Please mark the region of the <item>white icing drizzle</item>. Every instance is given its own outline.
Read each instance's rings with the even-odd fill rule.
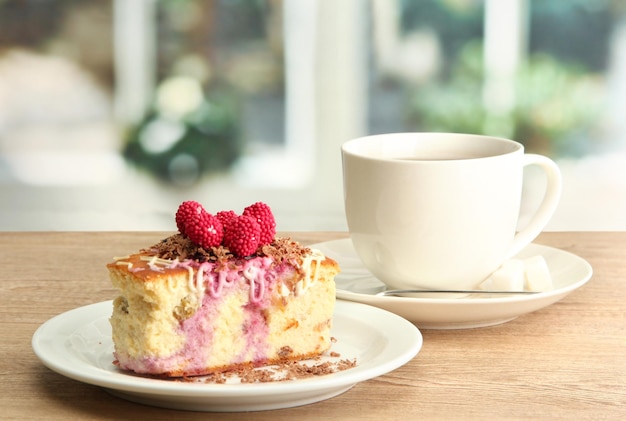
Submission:
[[[191,285],[194,276],[194,272],[192,267],[190,266],[186,266],[186,268],[188,272],[188,284]]]
[[[325,257],[321,251],[314,249],[312,249],[310,254],[304,257],[302,265],[304,272],[304,276],[302,280],[297,283],[295,291],[296,295],[300,295],[306,292],[312,283],[317,282],[319,278],[319,269],[322,261]],[[311,268],[313,261],[314,265],[313,273],[311,273],[312,269]]]
[[[125,265],[130,270],[133,266],[132,262],[124,261],[116,261],[116,265]]]
[[[176,260],[172,260],[160,258],[158,256],[154,255],[150,256],[142,255],[141,257],[140,255],[140,260],[148,262],[149,265],[157,265],[157,264],[168,267],[175,267],[177,266],[173,266],[176,262],[180,263],[179,262],[176,258]]]
[[[163,259],[159,259],[156,255],[154,256],[141,256],[141,260],[146,261],[150,270],[157,272],[162,273],[164,272],[163,268],[162,268],[156,265],[159,264],[163,265],[163,261],[169,263],[172,261],[166,261]]]
[[[164,259],[155,255],[149,256],[142,255],[139,260],[145,261],[152,271],[163,273],[165,269],[174,269],[180,267],[187,269],[188,273],[187,283],[189,290],[197,293],[200,299],[208,289],[212,297],[219,297],[222,293],[224,287],[242,279],[247,280],[250,286],[249,295],[250,302],[257,303],[264,297],[266,286],[266,280],[264,275],[265,267],[272,261],[269,257],[259,262],[263,267],[258,266],[249,262],[243,269],[240,277],[233,277],[229,280],[229,272],[225,270],[218,271],[211,277],[212,263],[206,262],[194,265],[191,261],[184,261]],[[305,293],[311,285],[319,280],[320,266],[325,257],[321,251],[312,249],[310,254],[302,257],[303,278],[295,284],[295,295],[300,295]],[[290,289],[281,281],[278,292],[282,296],[287,296],[291,294]],[[126,265],[130,270],[133,266],[131,262],[120,261],[130,256],[115,258],[117,265]],[[173,277],[167,277],[167,288],[169,292],[174,292]],[[142,268],[137,268],[132,271],[136,271]],[[194,266],[197,270],[194,274]]]
[[[204,294],[206,287],[204,280],[204,273],[208,268],[209,272],[211,270],[211,266],[208,262],[203,262],[198,268],[194,283],[193,272],[193,268],[187,265],[189,273],[189,289],[194,292],[196,292],[200,297]]]
[[[249,298],[251,302],[255,303],[259,302],[262,298],[264,294],[265,288],[265,280],[264,276],[259,277],[259,285],[256,285],[257,276],[262,269],[252,265],[250,265],[243,270],[243,275],[249,282],[250,287]]]

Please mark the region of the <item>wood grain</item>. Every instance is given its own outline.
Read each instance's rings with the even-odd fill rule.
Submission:
[[[626,419],[626,232],[551,232],[542,234],[536,242],[570,251],[586,259],[595,268],[591,282],[557,303],[499,326],[475,329],[446,331],[423,330],[424,346],[416,358],[404,366],[388,374],[357,385],[349,391],[333,399],[297,408],[248,414],[255,420],[272,420],[285,418],[361,420],[439,419]],[[112,257],[126,254],[156,242],[169,234],[150,232],[57,232],[34,233],[0,233],[0,387],[0,419],[172,419],[207,419],[207,414],[159,409],[131,403],[112,396],[102,389],[68,379],[45,368],[32,352],[31,339],[37,327],[51,317],[77,307],[113,298],[116,294],[109,283],[105,265]],[[345,233],[285,233],[306,244],[345,237]],[[242,414],[210,414],[211,419],[240,419]]]

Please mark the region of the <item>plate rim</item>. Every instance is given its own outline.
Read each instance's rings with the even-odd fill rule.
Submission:
[[[38,327],[31,339],[32,349],[43,364],[54,372],[75,380],[114,391],[163,397],[162,396],[196,398],[245,397],[284,394],[286,401],[291,395],[304,393],[313,395],[334,390],[347,390],[356,384],[382,375],[395,370],[414,358],[420,351],[423,345],[423,336],[416,326],[402,317],[383,309],[356,302],[337,300],[334,317],[346,318],[350,312],[359,309],[364,322],[368,320],[386,320],[402,331],[403,335],[396,335],[401,346],[390,341],[385,347],[383,351],[393,352],[393,356],[388,356],[385,361],[370,367],[366,361],[359,363],[354,368],[320,377],[266,383],[234,384],[188,383],[133,376],[120,371],[113,372],[80,360],[69,352],[62,356],[81,363],[70,367],[50,345],[59,346],[60,342],[65,341],[70,337],[70,332],[59,336],[59,329],[71,329],[73,333],[86,324],[111,315],[109,310],[107,314],[105,308],[112,309],[112,299],[83,306],[66,311],[51,318]],[[86,313],[98,312],[102,313],[89,319],[71,322],[70,318]],[[96,371],[93,373],[80,371],[87,366]],[[100,377],[95,376],[95,372],[102,373]],[[279,408],[284,406],[273,406]]]

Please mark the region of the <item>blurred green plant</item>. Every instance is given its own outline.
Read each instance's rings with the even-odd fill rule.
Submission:
[[[123,154],[128,161],[147,171],[161,181],[178,185],[191,185],[207,174],[226,171],[242,153],[239,134],[239,108],[234,94],[226,89],[212,89],[210,95],[206,94],[198,81],[188,77],[170,77],[159,85],[153,105],[142,121],[128,132],[127,141]]]
[[[467,42],[460,53],[448,79],[415,88],[411,94],[408,115],[410,126],[421,130],[485,134],[513,138],[526,146],[527,151],[547,154],[551,156],[582,153],[590,147],[590,133],[597,129],[603,105],[602,84],[601,78],[581,67],[561,62],[547,54],[533,54],[518,70],[515,89],[516,99],[514,108],[508,113],[496,114],[488,112],[483,103],[483,53],[480,41]]]

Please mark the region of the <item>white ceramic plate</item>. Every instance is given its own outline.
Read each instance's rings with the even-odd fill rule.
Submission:
[[[309,246],[318,249],[328,256],[338,261],[342,271],[335,279],[337,286],[337,297],[341,299],[368,304],[393,312],[409,320],[422,329],[457,329],[489,326],[504,323],[524,314],[538,310],[560,300],[568,294],[585,284],[591,278],[592,268],[585,260],[569,252],[537,244],[531,244],[520,253],[517,257],[524,258],[541,254],[546,260],[553,280],[554,290],[528,295],[489,296],[479,295],[460,298],[423,298],[384,296],[375,295],[385,289],[384,284],[372,275],[363,265],[358,257],[350,239],[339,239]]]
[[[304,379],[266,383],[243,384],[238,382],[225,384],[193,383],[139,377],[118,369],[113,363],[113,348],[109,319],[112,309],[112,302],[106,301],[72,310],[50,319],[37,329],[32,340],[32,346],[39,359],[49,368],[72,379],[103,387],[112,394],[128,400],[155,406],[177,409],[201,411],[247,411],[277,409],[304,405],[333,397],[346,391],[357,383],[385,374],[401,366],[413,358],[422,347],[422,335],[415,326],[399,316],[377,308],[356,303],[337,301],[331,334],[337,340],[330,350],[340,354],[340,359],[356,359],[357,366],[331,374]]]

